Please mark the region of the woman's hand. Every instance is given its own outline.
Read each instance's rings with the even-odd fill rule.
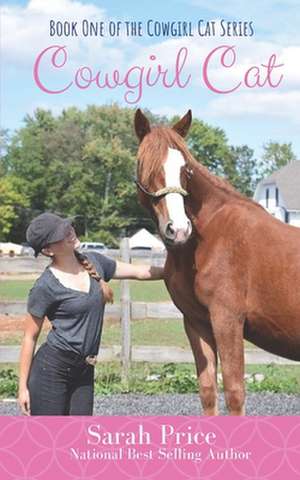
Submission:
[[[19,376],[19,387],[18,402],[21,408],[23,414],[27,415],[31,415],[30,408],[30,399],[29,392],[27,388],[27,383],[31,366],[33,356],[39,334],[43,324],[44,318],[40,318],[33,315],[29,315],[26,317],[24,335],[22,342],[20,355]]]
[[[159,267],[148,265],[131,264],[117,261],[116,264],[116,270],[113,278],[118,279],[125,279],[152,280],[159,280],[164,278],[164,267]]]
[[[104,303],[111,303],[111,305],[114,301],[114,296],[113,291],[110,287],[107,282],[106,282],[102,279],[100,279],[100,283],[103,294]]]
[[[18,401],[18,402],[23,414],[28,416],[31,414],[30,409],[30,396],[28,388],[27,387],[19,390]]]

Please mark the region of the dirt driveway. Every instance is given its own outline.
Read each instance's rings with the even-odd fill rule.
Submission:
[[[28,315],[15,316],[9,315],[0,315],[0,343],[3,345],[7,339],[11,339],[12,337],[21,339],[23,335],[26,318],[28,318]],[[49,331],[51,327],[50,322],[46,318],[43,324],[42,331],[45,332]]]

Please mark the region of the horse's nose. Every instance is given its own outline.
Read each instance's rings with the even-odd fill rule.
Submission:
[[[173,221],[170,220],[165,226],[164,231],[164,235],[166,239],[175,243],[184,243],[189,237],[191,233],[192,227],[190,220],[188,220],[186,227],[187,228],[177,228]]]
[[[170,240],[174,240],[176,236],[176,231],[173,225],[173,223],[174,222],[170,221],[166,224],[165,231],[165,237]]]

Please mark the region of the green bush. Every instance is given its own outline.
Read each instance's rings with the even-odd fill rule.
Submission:
[[[95,395],[105,395],[123,393],[130,393],[150,395],[155,395],[167,393],[198,393],[198,385],[194,365],[169,363],[165,364],[133,363],[131,367],[128,383],[122,383],[121,368],[119,362],[99,363],[95,371]],[[279,366],[272,364],[270,365],[252,365],[247,367],[247,371],[254,377],[254,373],[262,373],[265,378],[259,382],[254,380],[250,383],[246,381],[246,388],[248,392],[266,392],[294,394],[300,394],[300,366]],[[18,377],[16,369],[7,364],[0,369],[0,397],[16,397],[18,389]],[[218,388],[222,390],[222,384]]]
[[[293,367],[277,366],[273,364],[272,364],[261,367],[261,371],[265,376],[264,380],[260,382],[254,381],[253,383],[247,384],[247,390],[251,392],[263,392],[267,391],[275,393],[298,394],[300,393],[300,387],[299,370],[293,370]]]
[[[16,373],[15,373],[13,369],[3,369],[5,370],[0,370],[0,395],[12,396],[13,397],[17,395],[18,387],[18,377]]]
[[[164,393],[197,393],[197,381],[190,368],[174,364],[170,364],[151,366],[149,364],[141,365],[132,368],[129,378],[128,384],[122,384],[121,371],[116,365],[111,364],[97,370],[95,381],[95,394],[125,393],[129,392],[146,394],[150,395]],[[158,378],[151,380],[151,376]]]

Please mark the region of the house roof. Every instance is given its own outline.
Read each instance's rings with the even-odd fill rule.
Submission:
[[[144,228],[134,234],[129,240],[129,244],[130,248],[147,248],[164,249],[164,245],[162,241],[158,239],[147,230]]]
[[[295,160],[297,161],[292,161],[280,169],[274,172],[269,176],[261,181],[258,186],[259,187],[271,183],[275,183],[279,189],[281,195],[284,200],[287,210],[300,210],[300,160]]]

